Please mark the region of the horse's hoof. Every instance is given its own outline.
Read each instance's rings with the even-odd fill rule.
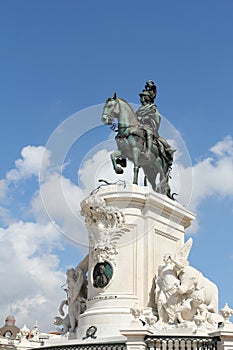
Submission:
[[[115,172],[118,174],[123,174],[124,172],[122,168],[118,167],[119,168],[116,168]]]
[[[116,163],[122,167],[126,167],[127,165],[126,158],[117,158],[116,161]]]

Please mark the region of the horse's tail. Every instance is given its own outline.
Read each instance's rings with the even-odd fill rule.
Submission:
[[[156,179],[159,172],[155,166],[151,166],[143,165],[143,169],[145,176],[145,180],[144,185],[146,185],[147,181],[148,179],[148,181],[151,185],[154,191],[156,191]]]

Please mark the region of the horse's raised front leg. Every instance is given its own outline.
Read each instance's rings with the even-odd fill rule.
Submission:
[[[124,171],[123,171],[122,167],[117,164],[116,160],[119,158],[121,158],[121,151],[119,150],[114,151],[111,155],[111,158],[113,166],[114,169],[117,174],[123,174]]]

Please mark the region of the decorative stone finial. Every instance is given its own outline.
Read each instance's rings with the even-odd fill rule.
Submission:
[[[233,314],[233,309],[230,308],[227,303],[226,303],[223,309],[220,310],[220,312],[222,316],[224,319],[225,323],[231,323],[230,318]]]
[[[131,326],[138,328],[142,328],[143,326],[142,322],[140,321],[140,317],[143,313],[143,310],[141,308],[140,309],[136,303],[134,307],[130,309],[130,311],[134,318],[131,323]]]
[[[38,321],[36,321],[32,331],[31,330],[31,335],[32,335],[34,340],[39,340],[39,336],[40,334]]]
[[[150,315],[145,318],[145,319],[148,325],[148,330],[152,331],[152,333],[155,329],[155,325],[157,321],[157,317],[153,315]]]
[[[27,327],[25,323],[24,325],[20,330],[20,335],[22,339],[25,339],[30,333],[30,331]]]

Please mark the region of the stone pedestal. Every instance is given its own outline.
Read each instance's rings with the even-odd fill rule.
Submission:
[[[97,338],[122,337],[119,329],[127,329],[132,319],[130,309],[136,306],[143,309],[153,305],[154,278],[165,254],[174,254],[184,242],[184,231],[191,223],[195,216],[177,202],[155,192],[150,192],[149,188],[135,185],[110,185],[101,187],[94,195],[81,203],[81,207],[85,217],[90,237],[89,267],[88,276],[88,295],[87,310],[80,317],[77,338],[81,339],[86,336],[87,329],[93,326],[97,327],[96,334]],[[95,287],[95,271],[99,263],[105,263],[105,267],[110,269],[110,279],[107,285],[103,287]],[[117,224],[111,222],[112,213],[124,217],[123,221],[119,219]],[[98,208],[106,213],[104,220]],[[95,202],[100,202],[95,205],[91,204],[93,196]]]
[[[122,335],[124,335],[126,338],[126,346],[127,350],[145,350],[146,348],[145,338],[147,335],[151,335],[151,332],[147,331],[144,329],[137,329],[129,328],[121,331]]]
[[[227,322],[223,327],[221,327],[216,331],[209,334],[210,336],[219,337],[220,340],[218,346],[218,350],[233,350],[233,325],[231,322]]]

